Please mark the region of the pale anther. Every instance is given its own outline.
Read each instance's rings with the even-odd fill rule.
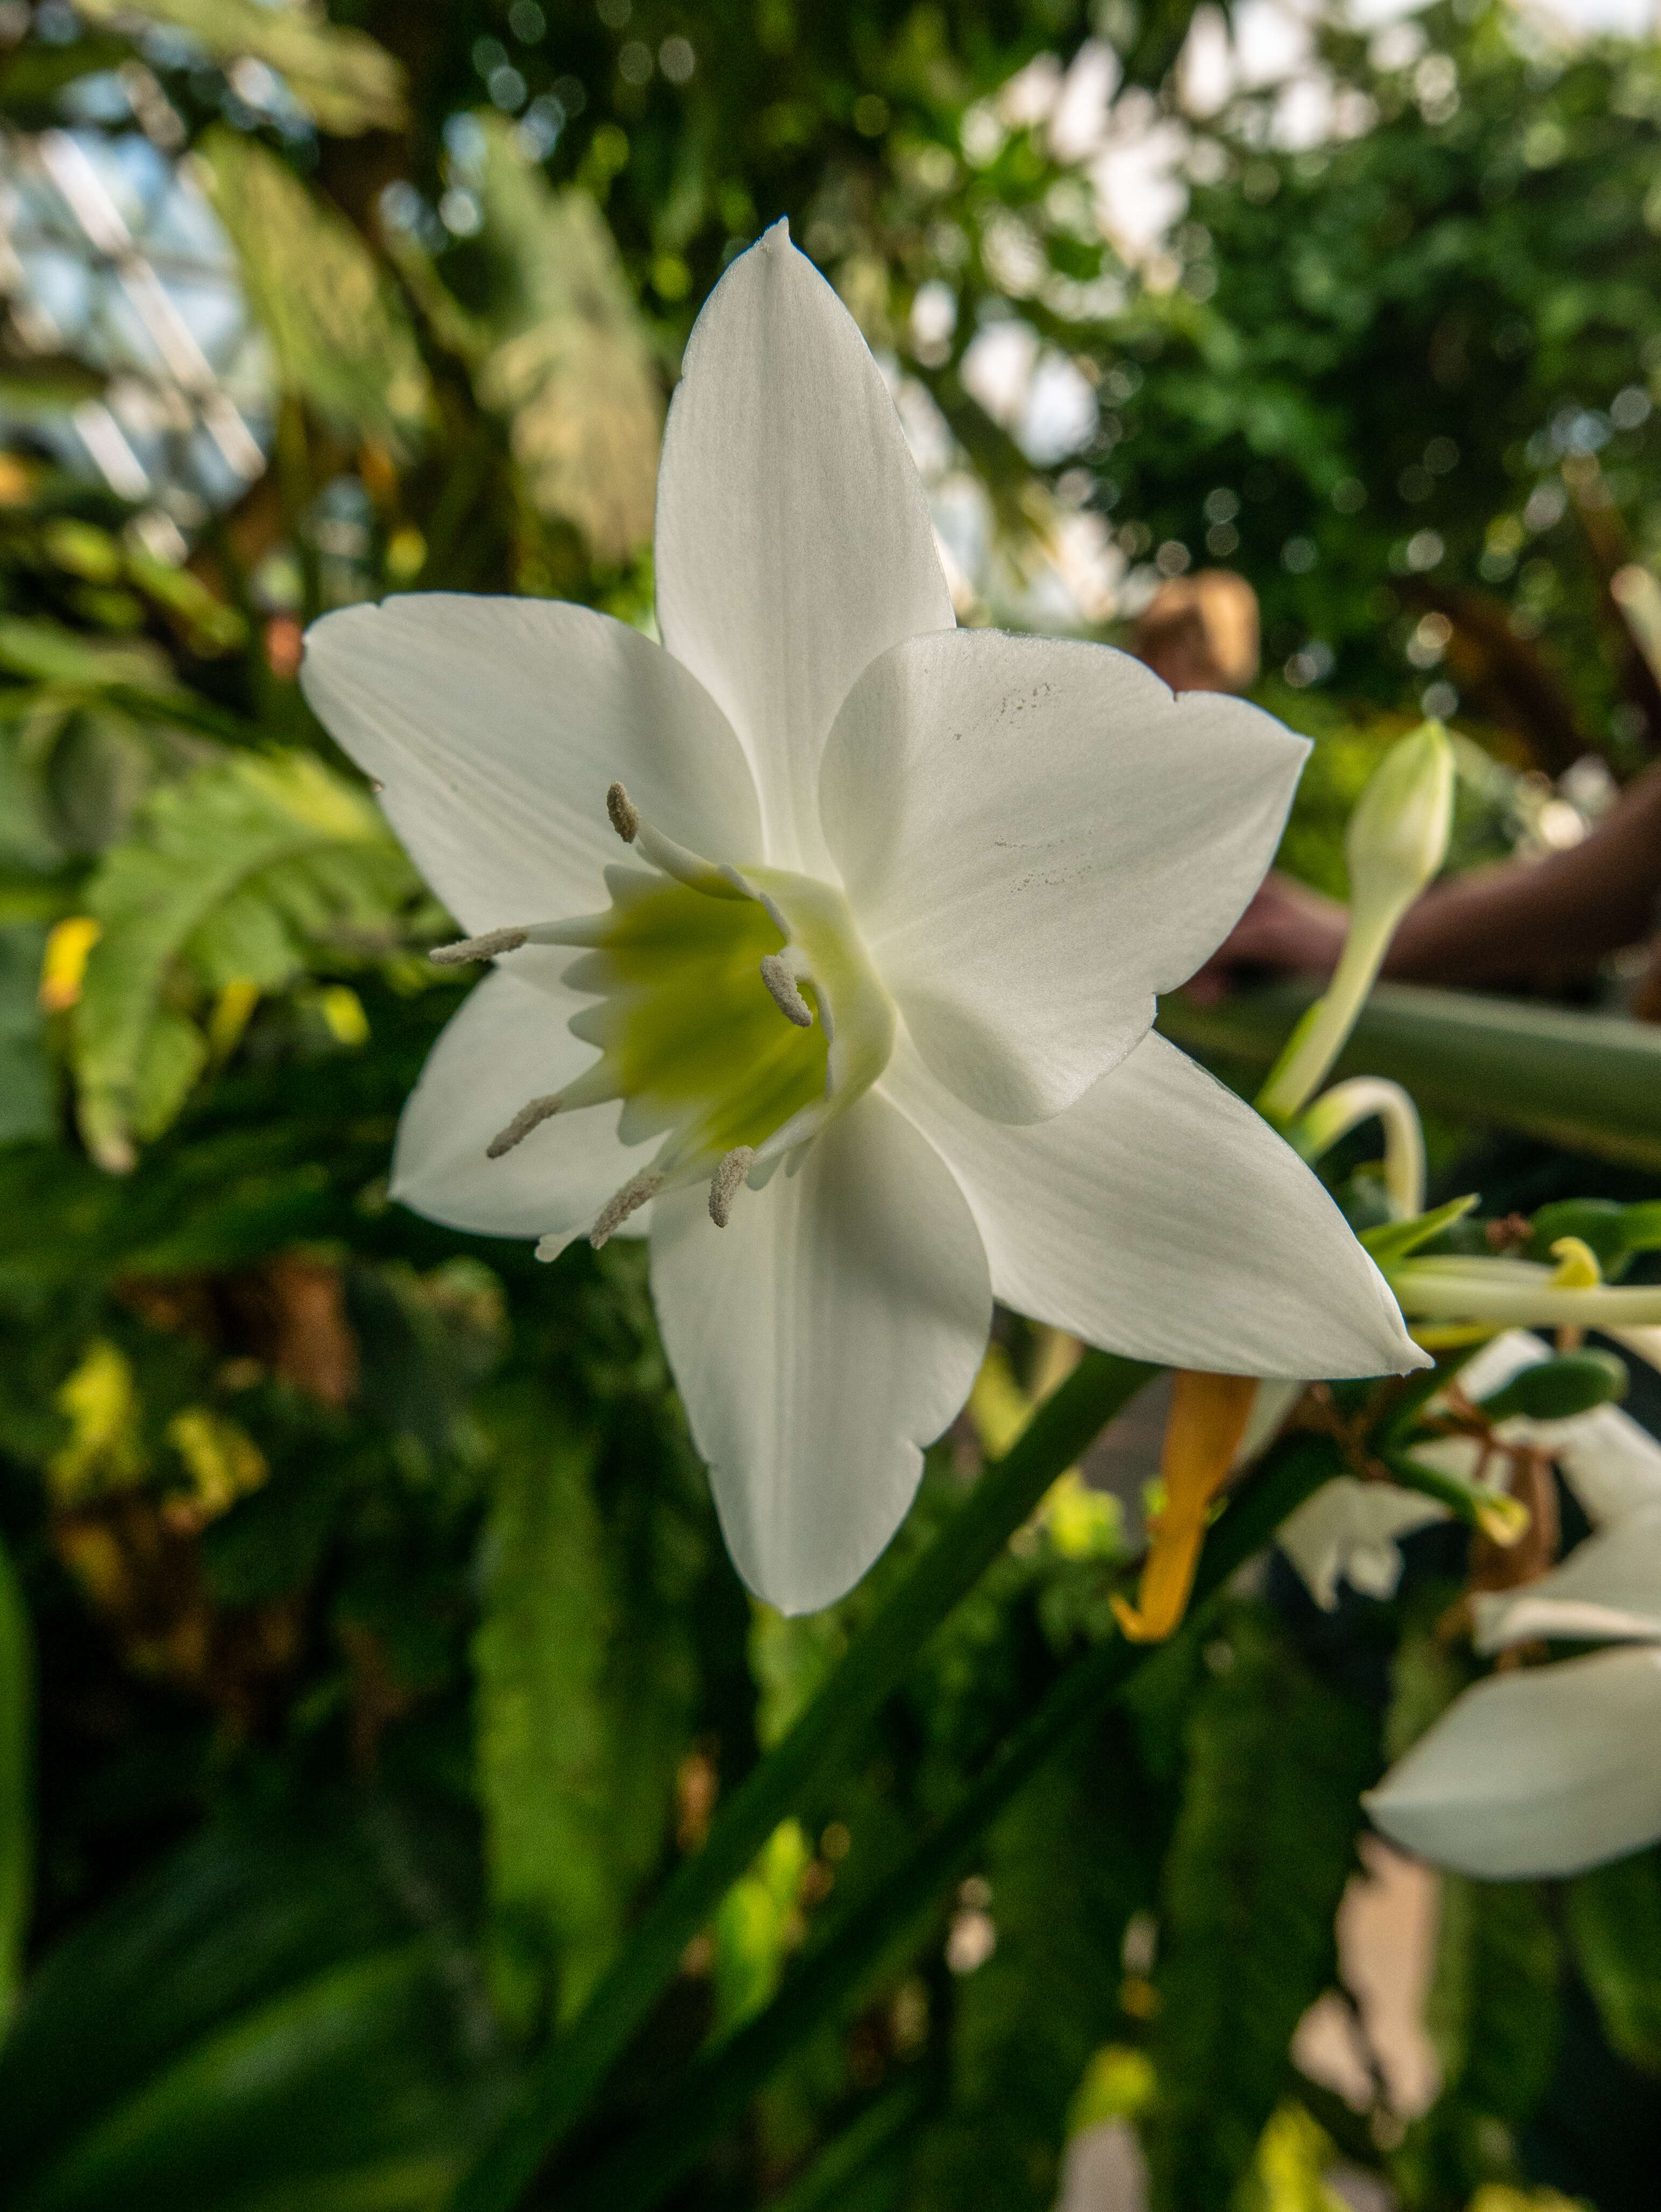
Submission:
[[[561,1094],[549,1094],[530,1100],[490,1142],[485,1150],[487,1158],[493,1160],[502,1157],[515,1147],[543,1121],[558,1113],[563,1102]]]
[[[786,953],[764,955],[760,963],[761,978],[782,1014],[795,1025],[804,1028],[812,1025],[814,1015],[802,995]]]
[[[509,926],[432,949],[428,953],[429,961],[440,965],[459,964],[495,957],[499,954],[519,949],[529,941],[530,931],[524,927]]]
[[[718,1164],[711,1182],[708,1203],[710,1215],[716,1226],[724,1228],[729,1222],[732,1203],[755,1160],[755,1148],[743,1145],[728,1152]]]
[[[633,843],[640,828],[640,819],[638,811],[630,800],[625,787],[619,781],[611,784],[606,794],[607,812],[613,827],[625,843]]]
[[[665,1176],[656,1170],[646,1170],[630,1179],[603,1207],[590,1232],[589,1240],[593,1249],[599,1249],[631,1214],[650,1201],[664,1185]]]

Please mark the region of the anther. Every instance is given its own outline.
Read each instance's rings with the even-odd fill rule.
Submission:
[[[549,1094],[533,1099],[519,1109],[506,1126],[491,1140],[486,1149],[486,1157],[492,1160],[500,1158],[513,1149],[545,1121],[559,1112],[563,1102],[562,1094]]]
[[[640,827],[640,817],[621,781],[611,783],[606,795],[606,807],[611,824],[623,842],[633,844]]]
[[[732,1203],[755,1162],[755,1148],[743,1145],[728,1152],[718,1164],[711,1182],[708,1203],[710,1216],[716,1226],[724,1228],[729,1222]]]
[[[496,929],[430,950],[429,961],[441,966],[456,965],[491,958],[503,953],[518,949],[529,942],[530,932],[526,927],[511,927]]]
[[[603,1207],[590,1232],[589,1242],[597,1251],[630,1216],[651,1200],[664,1186],[666,1178],[662,1173],[646,1169],[629,1180]]]
[[[766,954],[760,962],[761,976],[783,1016],[796,1025],[803,1028],[813,1025],[814,1014],[802,996],[786,953]]]

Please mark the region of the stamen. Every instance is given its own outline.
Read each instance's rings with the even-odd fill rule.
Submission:
[[[666,875],[707,896],[729,899],[750,899],[757,896],[730,865],[718,866],[659,832],[645,821],[620,782],[614,782],[607,792],[607,811],[613,826],[627,843],[637,844],[641,855]]]
[[[493,1160],[501,1158],[518,1146],[536,1127],[560,1111],[563,1102],[562,1094],[549,1094],[533,1099],[518,1111],[510,1121],[490,1142],[486,1149],[486,1157]]]
[[[665,1176],[654,1170],[645,1170],[632,1178],[619,1189],[601,1210],[588,1236],[591,1247],[597,1251],[632,1214],[650,1201],[665,1184]]]
[[[708,1204],[710,1215],[716,1226],[724,1228],[728,1225],[731,1206],[754,1163],[756,1154],[751,1146],[741,1146],[728,1152],[716,1168],[710,1186]]]
[[[633,843],[640,825],[640,817],[621,781],[614,781],[609,788],[606,796],[607,812],[613,827],[625,843]]]
[[[796,1026],[805,1028],[812,1025],[814,1016],[800,993],[787,953],[780,952],[764,956],[759,963],[761,978],[782,1014]]]
[[[502,953],[519,949],[530,940],[530,932],[527,927],[512,927],[499,928],[430,950],[428,956],[430,962],[442,966],[457,965],[494,957]]]

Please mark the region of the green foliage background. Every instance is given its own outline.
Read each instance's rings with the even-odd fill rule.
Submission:
[[[1661,377],[1661,63],[1648,46],[1550,50],[1495,7],[1429,8],[1423,55],[1383,67],[1355,35],[1323,33],[1335,79],[1371,103],[1370,128],[1312,151],[1278,149],[1264,94],[1189,127],[1190,206],[1164,267],[1122,267],[1041,125],[1009,122],[997,89],[1030,60],[1104,38],[1158,104],[1191,10],[1019,1],[339,6],[331,17],[242,0],[47,0],[3,13],[0,101],[9,163],[96,77],[212,202],[268,349],[270,467],[173,562],[40,429],[104,388],[106,363],[43,352],[13,309],[0,371],[0,2171],[27,2212],[437,2207],[500,2123],[536,2049],[591,1990],[643,1905],[958,1503],[979,1450],[967,1425],[936,1454],[916,1514],[867,1587],[818,1620],[755,1617],[727,1564],[658,1346],[638,1251],[573,1252],[555,1270],[391,1207],[385,1174],[398,1108],[460,993],[423,958],[449,927],[297,693],[298,627],[328,605],[408,587],[562,594],[646,622],[655,445],[680,346],[724,262],[779,213],[940,416],[989,490],[999,535],[987,619],[1078,508],[1103,516],[1131,568],[1227,560],[1258,587],[1270,656],[1261,696],[1318,739],[1285,860],[1336,891],[1343,816],[1430,672],[1405,650],[1435,613],[1463,711],[1461,864],[1511,849],[1544,784],[1588,752],[1624,775],[1661,744],[1661,699],[1608,596],[1622,562],[1661,553],[1652,378]],[[1042,2212],[1076,2121],[1136,2119],[1161,2207],[1318,2204],[1336,2145],[1424,2212],[1458,2212],[1480,2187],[1555,2179],[1611,2212],[1640,2202],[1610,2144],[1652,2142],[1661,2055],[1661,1866],[1648,1854],[1554,1893],[1451,1887],[1435,2002],[1446,2092],[1409,2134],[1343,2108],[1293,2068],[1290,2032],[1333,1978],[1332,1912],[1354,1867],[1358,1794],[1381,1770],[1389,1660],[1415,1615],[1359,1602],[1335,1632],[1278,1580],[1226,1599],[1059,1753],[986,1833],[979,1873],[900,1927],[852,2005],[798,2041],[675,2203]],[[650,2135],[666,2083],[754,2017],[943,1814],[1067,1662],[1106,1638],[1130,1550],[1108,1514],[1031,1528],[955,1613],[858,1755],[732,1891],[546,2195],[557,2202],[617,2139]],[[1080,369],[1100,402],[1089,442],[1042,469],[971,398],[963,359],[978,331],[1013,316]],[[944,350],[912,336],[921,288],[948,286],[956,317]],[[250,62],[281,73],[288,100],[261,106]]]

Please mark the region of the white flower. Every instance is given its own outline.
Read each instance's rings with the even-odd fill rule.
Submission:
[[[1488,1879],[1566,1875],[1661,1839],[1661,1444],[1616,1407],[1607,1405],[1562,1422],[1507,1421],[1495,1432],[1503,1442],[1536,1443],[1551,1451],[1585,1509],[1596,1531],[1540,1579],[1512,1591],[1478,1595],[1475,1603],[1476,1648],[1489,1654],[1536,1640],[1609,1643],[1609,1650],[1490,1675],[1464,1692],[1365,1801],[1375,1823],[1394,1841],[1441,1865]],[[1481,1395],[1496,1389],[1521,1365],[1549,1355],[1538,1340],[1512,1335],[1487,1348],[1483,1358],[1501,1355],[1482,1376],[1468,1368],[1461,1379]]]
[[[1420,1364],[1386,1288],[1314,1178],[1255,1115],[1150,1030],[1155,993],[1178,986],[1228,930],[1270,858],[1306,745],[1253,708],[1214,695],[1178,699],[1138,664],[1105,648],[956,629],[921,489],[882,380],[848,315],[779,224],[731,267],[698,321],[670,415],[658,485],[655,567],[662,646],[584,608],[555,603],[412,595],[329,616],[310,635],[303,681],[321,719],[381,788],[385,810],[433,886],[496,966],[444,1034],[403,1117],[393,1191],[421,1213],[470,1231],[538,1237],[548,1257],[579,1234],[647,1233],[662,1334],[738,1567],[753,1589],[787,1612],[821,1607],[850,1587],[888,1541],[915,1492],[921,1453],[965,1400],[986,1340],[992,1297],[1118,1352],[1197,1367],[1349,1375]]]

